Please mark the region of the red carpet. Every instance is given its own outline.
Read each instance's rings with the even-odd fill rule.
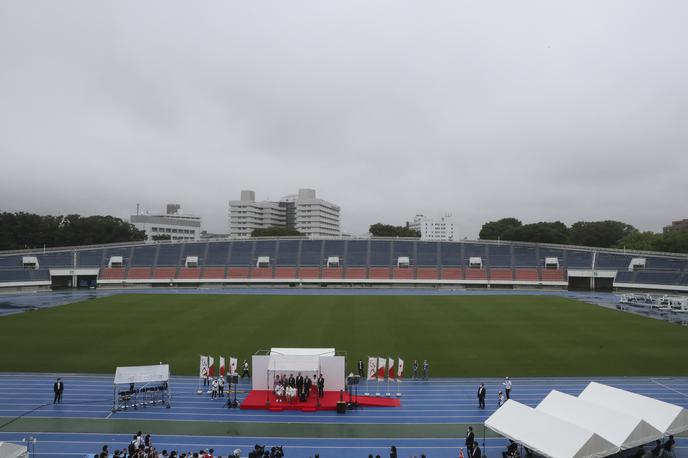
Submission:
[[[267,402],[268,390],[252,390],[241,404],[240,409],[264,410],[275,411],[294,410],[298,410],[306,412],[314,412],[320,410],[336,410],[336,404],[340,398],[340,393],[336,391],[326,391],[323,398],[320,398],[320,405],[317,407],[316,396],[310,396],[306,402],[295,402],[291,403],[283,402],[277,402],[274,395],[270,392],[270,403],[268,407]],[[400,407],[400,399],[394,398],[363,396],[358,395],[358,406],[369,407]],[[343,398],[345,402],[349,401],[348,393],[345,393]]]

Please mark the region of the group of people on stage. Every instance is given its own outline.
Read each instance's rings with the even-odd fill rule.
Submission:
[[[308,376],[305,377],[299,372],[296,377],[291,373],[288,378],[286,374],[276,375],[274,382],[274,393],[278,402],[295,402],[297,398],[301,402],[306,402],[311,394],[317,390],[317,396],[321,399],[324,395],[324,387],[325,381],[322,374],[318,375],[314,374],[312,378]]]

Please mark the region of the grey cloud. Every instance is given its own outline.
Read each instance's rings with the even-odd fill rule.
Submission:
[[[683,22],[688,6],[682,1],[535,2],[315,2],[232,2],[188,4],[180,2],[79,2],[4,2],[0,7],[0,146],[0,208],[41,212],[111,213],[126,218],[139,202],[151,209],[173,200],[204,217],[209,231],[225,230],[227,202],[245,188],[256,189],[259,198],[277,198],[301,187],[315,187],[321,197],[342,205],[344,228],[359,234],[377,220],[401,224],[416,214],[454,214],[463,236],[476,237],[483,221],[513,215],[525,221],[615,218],[655,231],[670,220],[685,216],[688,122],[688,38]]]

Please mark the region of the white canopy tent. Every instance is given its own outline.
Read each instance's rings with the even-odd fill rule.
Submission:
[[[688,411],[682,407],[662,401],[595,382],[591,382],[578,397],[584,401],[622,412],[642,419],[665,435],[670,434],[677,434],[688,430]]]
[[[0,442],[0,458],[28,458],[28,452],[26,446],[22,446],[7,442]]]
[[[335,348],[288,348],[276,347],[267,352],[260,352],[252,356],[252,363],[254,375],[252,379],[252,390],[273,390],[275,376],[284,374],[288,376],[292,374],[296,376],[300,371],[304,377],[322,374],[325,381],[325,391],[337,391],[345,389],[345,356],[336,356]],[[265,377],[257,375],[265,373]]]
[[[513,400],[509,400],[485,421],[485,426],[501,435],[525,446],[533,451],[546,457],[555,458],[591,458],[604,457],[618,452],[619,448],[594,432],[532,408]]]
[[[554,390],[541,401],[536,410],[556,417],[576,425],[589,429],[623,450],[642,445],[663,437],[663,433],[638,417],[631,416],[613,409],[590,403],[574,396]]]
[[[160,403],[170,407],[171,395],[171,390],[169,386],[170,369],[168,364],[125,367],[117,367],[113,383],[113,412],[133,408],[143,407]]]

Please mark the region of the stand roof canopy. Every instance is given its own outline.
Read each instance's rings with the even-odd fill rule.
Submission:
[[[335,348],[277,348],[275,347],[270,349],[270,355],[297,356],[335,356]]]

